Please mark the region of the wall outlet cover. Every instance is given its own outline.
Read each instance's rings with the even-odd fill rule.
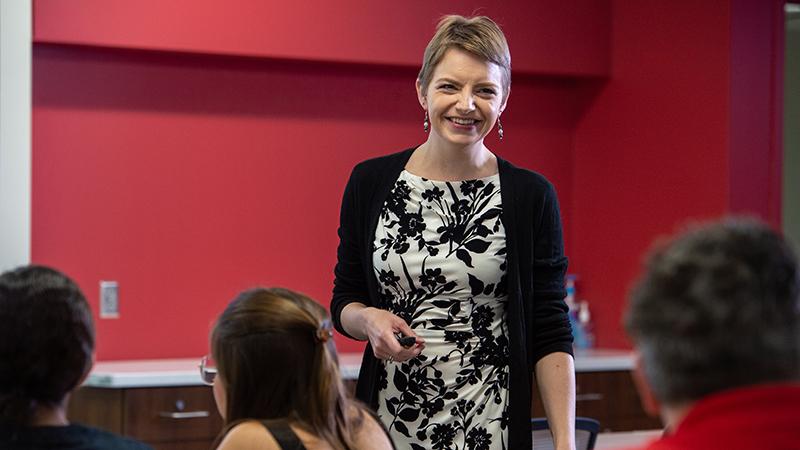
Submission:
[[[116,281],[100,281],[100,308],[99,315],[101,319],[114,319],[119,318],[119,307],[118,284]]]

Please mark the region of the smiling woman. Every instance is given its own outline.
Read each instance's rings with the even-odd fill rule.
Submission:
[[[507,92],[502,83],[502,69],[497,65],[486,61],[466,51],[456,48],[450,48],[444,55],[441,61],[433,72],[431,82],[425,87],[421,81],[417,80],[417,90],[420,103],[425,110],[431,125],[431,134],[427,144],[441,147],[450,146],[466,146],[480,144],[498,120],[506,104]]]
[[[530,448],[531,372],[535,370],[557,449],[574,449],[574,373],[571,352],[571,332],[564,302],[563,276],[566,268],[557,198],[553,187],[542,175],[516,167],[496,156],[483,142],[496,124],[502,138],[500,119],[509,97],[511,60],[506,40],[498,26],[488,17],[446,16],[426,49],[416,85],[418,100],[424,112],[423,129],[428,134],[425,142],[402,152],[360,163],[352,172],[343,197],[340,220],[338,257],[331,310],[336,329],[353,339],[368,340],[356,394],[376,410],[399,447],[404,449],[445,448],[489,449]],[[407,348],[399,345],[398,336],[412,337],[415,343]]]

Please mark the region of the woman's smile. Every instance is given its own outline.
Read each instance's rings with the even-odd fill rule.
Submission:
[[[475,128],[479,125],[481,121],[476,119],[469,118],[453,117],[446,117],[446,120],[450,121],[456,128],[471,130]]]
[[[436,145],[453,145],[459,147],[470,147],[481,144],[484,138],[492,128],[504,106],[507,98],[503,93],[502,78],[502,69],[494,63],[486,61],[458,48],[450,48],[445,54],[434,70],[432,79],[424,93],[418,84],[420,101],[430,117],[432,142]]]

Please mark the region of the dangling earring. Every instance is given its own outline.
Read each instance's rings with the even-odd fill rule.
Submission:
[[[429,118],[428,113],[426,110],[425,112],[423,124],[423,128],[425,133],[428,133],[429,129]]]
[[[499,139],[502,140],[503,140],[504,134],[504,132],[502,124],[500,120],[500,116],[498,115],[497,123]]]

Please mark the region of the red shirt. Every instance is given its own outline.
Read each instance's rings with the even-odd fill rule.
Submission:
[[[752,386],[734,389],[710,395],[695,403],[673,433],[656,440],[643,448],[647,450],[762,450],[800,450],[800,383],[787,383]]]

